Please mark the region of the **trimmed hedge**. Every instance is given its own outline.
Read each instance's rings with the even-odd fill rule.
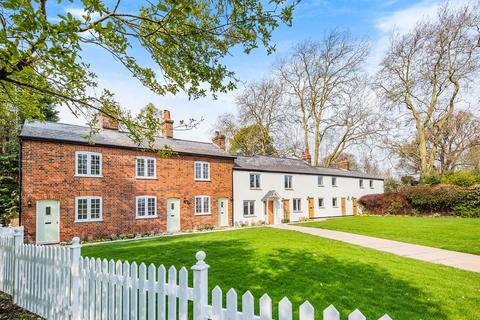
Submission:
[[[438,186],[415,186],[403,188],[394,192],[388,192],[381,194],[367,195],[360,198],[359,203],[365,212],[374,214],[385,215],[428,215],[432,214],[455,215],[466,217],[480,217],[480,185],[469,188],[464,188],[453,186],[440,185]]]

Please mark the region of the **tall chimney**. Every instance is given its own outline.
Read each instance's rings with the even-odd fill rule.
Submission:
[[[168,110],[163,110],[162,119],[163,121],[161,129],[163,137],[169,138],[173,138],[173,125],[174,121],[170,119],[170,111]]]
[[[99,128],[106,129],[114,130],[118,130],[119,128],[119,124],[117,120],[110,117],[101,112],[99,112],[98,115],[98,124]]]
[[[212,142],[220,148],[220,149],[225,150],[226,146],[225,145],[225,135],[222,134],[221,135],[219,131],[215,131],[215,134],[213,138],[212,137]]]
[[[311,156],[309,152],[309,150],[307,147],[302,154],[301,156],[301,160],[305,161],[306,163],[310,165],[311,163]]]
[[[343,158],[339,160],[337,164],[338,168],[343,170],[347,170],[348,172],[349,168],[349,160],[347,158]]]

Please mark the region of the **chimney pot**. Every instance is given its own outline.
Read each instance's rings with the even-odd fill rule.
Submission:
[[[118,130],[119,128],[119,124],[117,120],[110,117],[101,112],[99,112],[98,119],[98,123],[99,127],[103,129]]]
[[[309,150],[307,147],[302,154],[301,156],[301,160],[305,161],[307,164],[311,165],[311,156],[309,152]]]
[[[163,110],[162,116],[162,120],[163,120],[161,129],[162,131],[162,135],[167,138],[173,138],[173,125],[174,121],[170,119],[170,111],[168,110]]]
[[[349,169],[349,160],[345,158],[343,159],[339,160],[337,165],[339,169],[346,170],[348,171]]]
[[[211,141],[221,149],[224,150],[226,149],[225,140],[225,135],[221,134],[220,133],[219,131],[215,131],[214,136]]]

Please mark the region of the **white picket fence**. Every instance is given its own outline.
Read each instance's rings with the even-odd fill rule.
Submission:
[[[81,257],[79,239],[74,237],[71,247],[60,247],[23,244],[23,229],[15,229],[7,235],[0,235],[0,290],[13,295],[14,303],[30,311],[48,319],[128,319],[151,320],[155,319],[182,320],[190,319],[199,320],[209,319],[218,320],[273,320],[272,299],[265,293],[258,301],[258,314],[255,313],[256,298],[248,291],[242,295],[240,308],[236,291],[232,288],[224,295],[221,288],[217,286],[209,293],[208,288],[208,266],[205,262],[205,252],[199,251],[196,255],[197,262],[191,269],[193,276],[193,287],[189,287],[189,271],[183,266],[179,271],[173,266],[166,270],[163,265],[159,266],[116,261]],[[293,319],[293,306],[286,296],[278,303],[278,320],[289,320]],[[315,310],[307,300],[299,308],[299,320],[315,320]],[[340,313],[332,305],[316,316],[319,320],[340,320]],[[348,315],[348,320],[362,320],[366,319],[358,309]],[[387,314],[378,320],[391,319]]]

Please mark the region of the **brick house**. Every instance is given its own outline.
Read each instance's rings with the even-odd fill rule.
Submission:
[[[21,134],[21,207],[20,222],[25,228],[28,241],[39,243],[53,243],[70,240],[74,235],[86,238],[132,233],[185,231],[204,225],[221,226],[232,225],[232,170],[235,158],[225,151],[225,137],[217,134],[211,143],[184,140],[173,138],[173,122],[168,111],[164,111],[163,135],[156,138],[154,149],[161,149],[167,144],[176,153],[168,157],[161,157],[157,153],[138,146],[114,123],[105,118],[100,118],[100,132],[92,137],[95,144],[90,144],[84,137],[90,133],[88,127],[67,124],[34,122],[25,124]]]

